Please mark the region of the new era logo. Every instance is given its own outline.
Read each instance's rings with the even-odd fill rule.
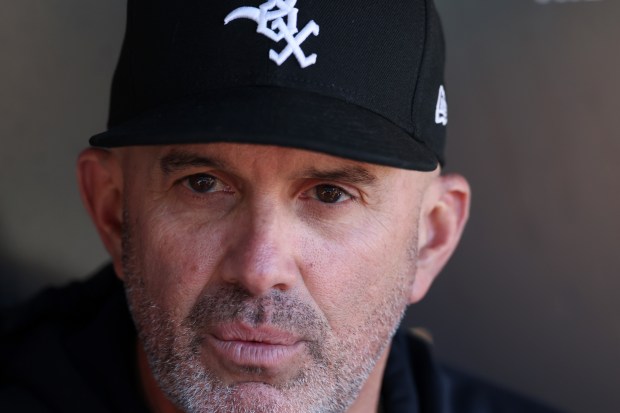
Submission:
[[[306,56],[301,47],[304,41],[311,35],[318,36],[320,27],[312,20],[299,32],[297,25],[298,9],[294,7],[298,0],[271,0],[264,3],[257,8],[253,7],[241,7],[234,10],[225,17],[225,24],[237,19],[246,18],[255,21],[257,25],[257,32],[262,34],[276,42],[285,39],[288,45],[279,53],[272,49],[269,52],[269,58],[280,65],[292,55],[296,57],[301,67],[305,68],[316,63],[317,55],[313,54]]]
[[[442,84],[439,89],[438,100],[437,100],[435,116],[435,122],[444,126],[448,125],[448,109],[445,90]]]

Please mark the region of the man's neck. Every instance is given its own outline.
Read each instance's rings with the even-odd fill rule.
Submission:
[[[380,395],[383,378],[389,352],[391,346],[388,346],[380,358],[360,391],[358,398],[356,400],[347,411],[347,413],[376,413],[380,411],[379,409]]]
[[[154,377],[148,364],[148,361],[141,342],[137,339],[137,361],[141,386],[146,403],[152,413],[184,413],[171,402],[168,399],[160,388]]]

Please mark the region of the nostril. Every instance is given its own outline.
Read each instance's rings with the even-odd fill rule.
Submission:
[[[273,288],[281,291],[284,292],[290,289],[290,286],[286,284],[282,283],[279,284],[275,285],[274,284]]]
[[[262,247],[248,248],[240,254],[228,254],[222,267],[224,281],[238,285],[253,295],[257,296],[262,295],[273,289],[281,291],[286,291],[290,289],[296,281],[297,277],[296,271],[299,273],[294,264],[295,260],[290,254],[263,245]]]

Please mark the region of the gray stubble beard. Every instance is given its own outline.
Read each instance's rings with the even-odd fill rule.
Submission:
[[[178,323],[168,311],[163,309],[150,297],[144,281],[146,277],[140,270],[133,242],[129,215],[125,208],[122,232],[123,262],[127,300],[153,376],[169,400],[187,413],[266,413],[281,412],[336,413],[345,412],[357,398],[362,387],[381,356],[386,350],[404,314],[407,301],[394,299],[406,296],[408,283],[398,283],[369,318],[376,322],[350,327],[344,341],[329,335],[329,326],[325,318],[320,316],[307,304],[296,298],[281,296],[279,292],[257,299],[238,289],[225,289],[199,299],[186,319]],[[266,299],[274,309],[266,322],[290,331],[310,329],[316,342],[308,347],[308,352],[314,363],[301,371],[292,381],[276,388],[282,396],[275,400],[260,394],[252,394],[253,400],[244,400],[238,385],[225,383],[203,365],[200,358],[201,329],[209,323],[241,317],[246,321],[256,316],[256,311],[267,304]]]

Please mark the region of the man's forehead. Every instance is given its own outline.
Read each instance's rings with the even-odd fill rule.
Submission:
[[[202,144],[157,145],[128,147],[124,149],[126,172],[136,171],[136,163],[139,163],[152,174],[168,176],[206,169],[223,171],[240,176],[247,176],[258,180],[260,173],[278,172],[278,177],[285,179],[301,179],[306,178],[330,181],[339,181],[362,186],[374,186],[387,185],[391,182],[403,180],[420,184],[428,182],[437,172],[420,172],[353,160],[308,150],[278,146],[255,144],[225,143],[208,143]]]
[[[394,168],[362,162],[309,150],[279,146],[255,144],[229,143],[207,143],[198,144],[160,145],[138,146],[127,148],[127,160],[131,162],[138,161],[146,163],[150,167],[161,169],[166,174],[176,169],[183,168],[206,166],[214,168],[231,170],[258,165],[281,169],[308,169],[312,167],[319,169],[336,167],[353,171],[357,169],[361,179],[364,174],[370,175],[379,174]]]

